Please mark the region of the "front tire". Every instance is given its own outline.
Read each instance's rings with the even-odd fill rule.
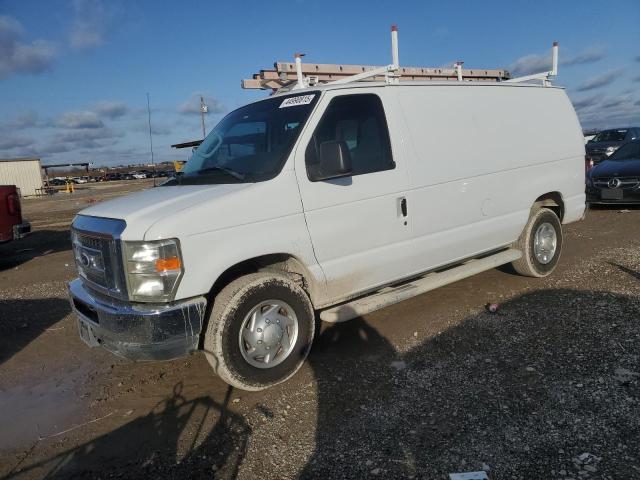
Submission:
[[[527,224],[515,246],[524,255],[512,264],[513,268],[521,275],[533,277],[545,277],[552,273],[556,267],[561,254],[563,239],[561,223],[555,212],[546,208],[540,208],[532,213]]]
[[[204,340],[205,354],[215,373],[227,383],[242,390],[258,391],[285,381],[295,374],[304,362],[312,344],[315,328],[315,317],[309,297],[299,285],[287,276],[271,272],[261,272],[244,276],[230,283],[216,296]]]

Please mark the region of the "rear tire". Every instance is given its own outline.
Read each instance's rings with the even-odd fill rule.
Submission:
[[[271,272],[260,272],[244,276],[230,283],[216,296],[204,339],[205,355],[217,375],[227,383],[242,390],[258,391],[285,381],[295,374],[304,362],[313,341],[315,329],[315,316],[309,297],[299,285],[287,276]]]
[[[545,277],[552,273],[556,266],[561,254],[563,240],[561,223],[555,212],[547,208],[541,208],[532,212],[526,226],[514,247],[521,251],[523,256],[512,264],[513,268],[521,275],[533,277]]]

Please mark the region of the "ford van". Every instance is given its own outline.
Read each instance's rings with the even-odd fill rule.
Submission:
[[[82,340],[133,360],[171,359],[202,350],[217,375],[234,387],[256,391],[286,380],[298,370],[311,348],[318,321],[345,321],[476,273],[510,262],[518,273],[539,278],[553,273],[563,249],[562,226],[581,219],[585,211],[584,140],[575,112],[563,88],[523,83],[435,82],[359,82],[313,86],[275,94],[230,112],[207,136],[180,173],[161,186],[88,207],[77,215],[72,226],[72,241],[79,277],[68,285]]]

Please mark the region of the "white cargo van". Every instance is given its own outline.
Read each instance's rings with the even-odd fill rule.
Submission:
[[[562,250],[562,225],[582,219],[585,208],[583,135],[574,110],[563,89],[544,84],[448,82],[348,82],[315,86],[274,95],[231,112],[210,132],[179,175],[162,186],[89,207],[78,214],[72,225],[73,247],[80,277],[68,285],[82,340],[131,359],[170,359],[202,349],[214,370],[225,381],[241,389],[258,390],[286,380],[301,366],[312,344],[317,319],[335,322],[347,320],[481,271],[511,262],[519,273],[540,278],[553,272]]]

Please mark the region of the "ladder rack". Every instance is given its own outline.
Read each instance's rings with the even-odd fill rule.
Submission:
[[[302,63],[303,54],[295,53],[295,62],[274,62],[274,68],[261,70],[250,78],[241,81],[242,89],[269,89],[273,92],[300,89],[324,83],[342,84],[361,81],[384,81],[388,84],[395,84],[403,81],[450,81],[522,83],[540,80],[543,86],[551,86],[550,78],[557,76],[558,66],[558,43],[554,42],[552,50],[552,70],[516,78],[512,78],[506,69],[462,69],[463,62],[456,62],[452,68],[424,67],[399,67],[398,29],[394,24],[391,28],[392,64],[384,66]]]
[[[346,79],[355,75],[385,67],[364,65],[319,64],[301,63],[302,73],[308,80],[308,85],[312,86],[317,84]],[[242,89],[271,89],[275,90],[295,84],[297,80],[296,67],[294,62],[275,62],[273,69],[261,70],[250,79],[242,79]],[[400,81],[458,81],[457,68],[417,67],[400,67],[397,71]],[[508,71],[495,69],[461,69],[463,81],[498,82],[508,80],[510,76]],[[365,79],[369,81],[385,81],[385,74],[380,74]]]

